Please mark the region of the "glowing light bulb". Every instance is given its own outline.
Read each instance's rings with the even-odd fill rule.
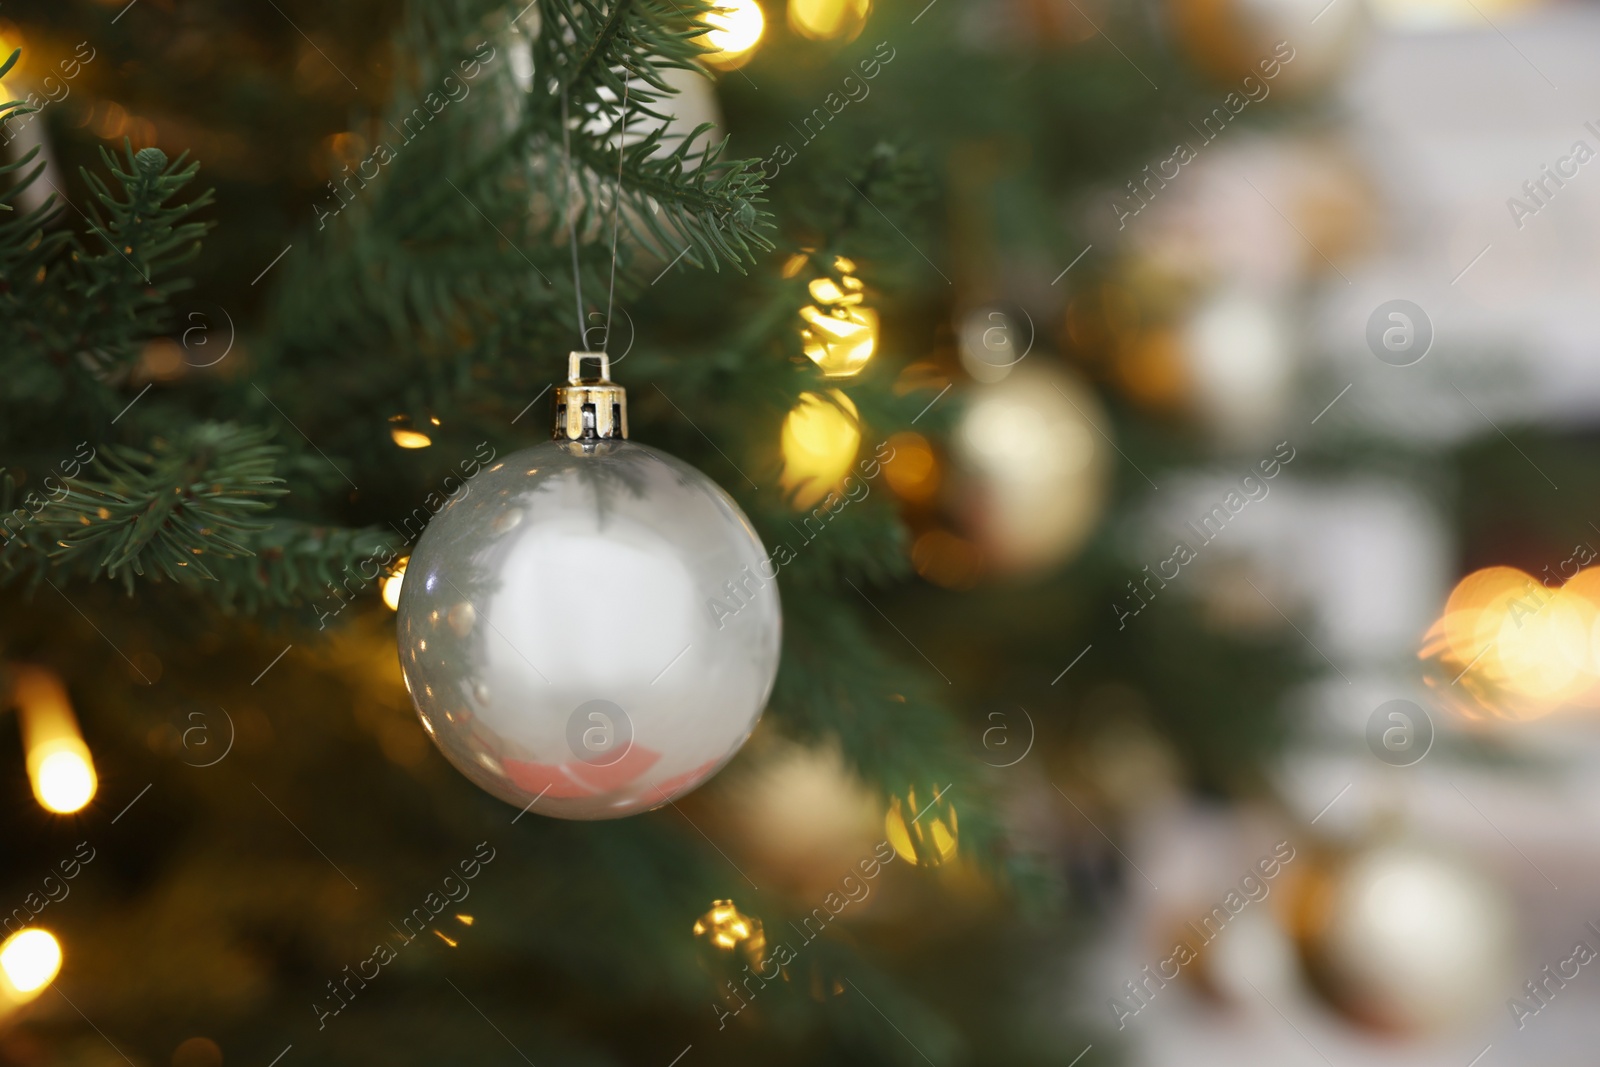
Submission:
[[[815,40],[851,39],[861,31],[870,9],[870,0],[789,0],[788,19],[791,27],[800,35]]]
[[[396,427],[391,429],[391,437],[395,444],[404,449],[419,449],[431,446],[432,442],[429,436],[420,432]]]
[[[838,255],[833,262],[840,279],[825,276],[814,279],[808,284],[808,291],[818,306],[807,306],[798,313],[807,324],[801,333],[805,354],[816,363],[827,377],[850,377],[860,372],[875,351],[879,329],[879,320],[876,311],[860,306],[864,299],[864,284],[855,274],[855,262]]]
[[[42,928],[25,928],[7,939],[0,947],[0,991],[0,1002],[8,1001],[14,1006],[27,1002],[52,981],[60,970],[62,954],[59,944],[52,934]]]
[[[876,311],[866,308],[842,308],[828,313],[808,305],[799,314],[809,324],[802,332],[805,354],[819,366],[827,377],[850,377],[858,373],[875,352],[879,321]]]
[[[86,756],[74,750],[62,750],[51,753],[42,760],[37,773],[36,790],[41,803],[52,812],[66,814],[81,810],[94,797],[97,787],[97,779],[92,765]]]
[[[401,560],[397,565],[393,574],[383,579],[381,583],[381,595],[384,602],[391,610],[397,610],[401,593],[407,560]]]
[[[857,455],[861,438],[857,408],[843,392],[831,389],[827,397],[816,393],[804,393],[786,418],[781,432],[781,449],[784,461],[781,483],[783,488],[794,492],[793,502],[797,508],[806,509],[820,501],[844,479]]]
[[[722,69],[734,69],[749,59],[764,30],[764,17],[760,6],[753,0],[718,0],[717,6],[705,15],[704,21],[712,27],[704,36],[705,44],[717,50],[701,57],[707,62]]]
[[[81,810],[96,795],[97,779],[89,750],[82,737],[65,688],[57,674],[42,667],[16,664],[11,667],[13,682],[13,701],[17,707],[28,773],[35,797],[45,809],[55,813],[68,814]]]

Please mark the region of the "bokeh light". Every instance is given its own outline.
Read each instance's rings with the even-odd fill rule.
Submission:
[[[408,557],[399,561],[393,573],[381,580],[381,595],[384,602],[391,610],[398,610],[399,603]]]
[[[705,62],[724,69],[736,68],[748,60],[764,32],[765,20],[761,8],[754,0],[718,0],[717,6],[706,15],[704,21],[712,27],[704,36],[705,44],[717,50],[701,57]]]
[[[61,814],[69,814],[81,810],[94,797],[97,787],[97,778],[87,753],[67,748],[48,754],[40,763],[34,782],[35,791],[40,803],[50,811]]]
[[[861,440],[857,408],[841,390],[830,390],[827,396],[812,392],[804,393],[786,418],[781,432],[781,449],[784,461],[781,486],[794,493],[793,504],[801,510],[813,506],[843,481],[856,457]]]
[[[17,932],[0,945],[0,972],[4,986],[0,993],[14,1005],[30,1000],[57,976],[62,962],[62,953],[57,938],[42,928],[30,927]]]
[[[789,0],[788,18],[791,28],[801,36],[815,40],[848,40],[860,34],[870,10],[870,0]]]

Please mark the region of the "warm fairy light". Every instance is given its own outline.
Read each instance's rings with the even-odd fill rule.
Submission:
[[[94,796],[97,786],[96,776],[88,756],[75,751],[65,750],[53,752],[41,761],[35,783],[36,794],[43,805],[53,812],[66,814],[81,810]]]
[[[1474,718],[1485,713],[1504,718],[1525,719],[1543,716],[1562,707],[1600,705],[1600,568],[1582,570],[1564,584],[1552,587],[1513,567],[1490,567],[1466,575],[1453,590],[1443,612],[1428,633],[1420,655],[1431,667],[1426,680],[1446,702]]]
[[[432,443],[431,439],[427,434],[394,426],[391,430],[391,436],[395,444],[404,449],[419,449],[429,447]]]
[[[459,942],[449,937],[437,929],[434,929],[434,933],[446,944],[450,947],[458,947]]]
[[[457,914],[455,917],[458,921],[465,925],[470,926],[474,924],[474,916],[463,914]]]
[[[28,773],[36,799],[46,810],[67,815],[80,810],[95,796],[97,781],[90,752],[82,737],[65,688],[58,675],[42,667],[14,664],[11,668],[13,680],[13,702],[17,706]]]
[[[404,575],[406,570],[408,558],[400,561],[391,575],[381,580],[381,593],[384,603],[392,610],[398,610]]]
[[[697,920],[693,927],[693,935],[707,940],[717,948],[726,951],[741,949],[759,962],[763,958],[766,944],[763,927],[759,919],[740,913],[731,900],[713,901],[711,909]]]
[[[0,947],[0,1005],[18,1006],[30,1000],[56,977],[62,963],[62,953],[57,939],[46,930],[34,927],[24,929],[11,936]]]
[[[870,0],[789,0],[788,19],[791,27],[800,35],[815,40],[849,39],[860,33],[870,9]]]
[[[764,29],[764,17],[760,6],[753,0],[717,0],[717,6],[705,15],[704,21],[712,27],[704,36],[705,44],[717,50],[701,57],[708,63],[726,69],[738,67],[748,60]]]
[[[810,392],[803,394],[786,418],[782,429],[781,446],[784,464],[780,483],[785,490],[793,491],[795,507],[809,508],[821,500],[844,479],[856,457],[861,438],[857,408],[842,391],[831,389],[827,397]]]
[[[958,842],[957,812],[942,791],[936,790],[931,800],[921,798],[913,787],[904,797],[893,796],[885,820],[886,837],[899,856],[911,863],[926,866],[937,866],[955,854]]]
[[[844,256],[835,257],[834,269],[839,272],[839,280],[827,276],[816,278],[809,283],[808,290],[816,304],[801,309],[800,315],[807,325],[801,332],[805,354],[815,362],[827,377],[851,377],[859,372],[875,352],[879,328],[877,311],[860,306],[864,298],[864,284],[854,274],[855,264]]]

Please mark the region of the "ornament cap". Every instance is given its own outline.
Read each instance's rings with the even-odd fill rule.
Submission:
[[[611,380],[609,375],[610,363],[606,352],[569,352],[569,365],[567,383],[556,387],[554,393],[555,413],[553,437],[557,440],[590,441],[605,439],[624,439],[628,437],[625,389]],[[582,363],[584,359],[597,359],[600,364],[599,376],[595,378],[582,378]]]

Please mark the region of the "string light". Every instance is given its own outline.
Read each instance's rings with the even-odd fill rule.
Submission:
[[[391,437],[395,444],[404,449],[418,449],[430,447],[432,442],[430,437],[426,434],[412,430],[392,426],[391,431]]]
[[[855,264],[846,257],[839,256],[834,259],[834,268],[839,274],[839,280],[825,276],[810,281],[808,290],[816,304],[801,309],[800,316],[808,324],[801,332],[805,354],[815,362],[827,377],[839,378],[850,377],[860,372],[876,350],[879,327],[878,312],[861,306],[864,299],[864,283],[854,274]]]
[[[407,564],[409,557],[398,561],[392,574],[381,580],[381,595],[384,603],[392,610],[397,611]]]
[[[704,36],[705,43],[716,50],[701,57],[705,62],[722,69],[734,69],[748,61],[764,30],[765,20],[760,6],[753,0],[717,0],[717,6],[705,15],[704,21],[712,27]]]
[[[827,396],[812,392],[804,393],[784,421],[781,436],[781,448],[784,464],[780,482],[783,488],[794,493],[793,502],[797,508],[806,509],[820,501],[841,482],[850,469],[860,445],[861,435],[856,407],[841,390],[830,390]]]
[[[65,688],[57,674],[42,667],[26,665],[12,665],[13,701],[17,705],[28,773],[36,799],[46,809],[54,813],[68,814],[81,810],[96,795],[97,779],[89,750],[82,737]]]
[[[1430,667],[1425,679],[1454,709],[1472,717],[1537,718],[1569,705],[1600,706],[1600,568],[1585,569],[1555,589],[1512,567],[1491,567],[1470,573],[1455,586],[1441,615],[1429,631],[1419,655]]]
[[[759,919],[740,912],[731,900],[717,900],[712,903],[712,908],[694,923],[693,932],[696,937],[704,939],[717,948],[724,951],[742,950],[759,965],[765,956],[766,941],[763,927]]]
[[[905,797],[893,796],[885,820],[885,830],[888,841],[899,856],[911,863],[924,866],[938,866],[956,853],[958,844],[957,810],[946,798],[947,791],[935,790],[933,799],[924,805],[919,804],[917,792],[914,787],[908,790]]]
[[[0,945],[0,1009],[18,1007],[35,998],[58,974],[62,960],[61,946],[52,934],[42,928],[30,927],[19,931]]]

